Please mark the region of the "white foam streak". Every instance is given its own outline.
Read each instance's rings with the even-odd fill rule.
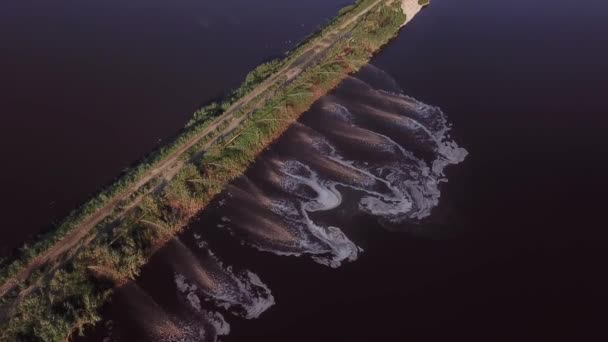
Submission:
[[[224,266],[212,252],[208,250],[208,259],[205,263],[207,266],[205,270],[213,280],[214,287],[209,287],[207,283],[196,284],[194,279],[189,279],[187,275],[176,272],[174,280],[178,290],[185,295],[187,300],[193,308],[199,311],[202,309],[200,298],[201,294],[206,299],[214,302],[223,308],[231,310],[235,314],[250,319],[256,318],[262,313],[276,303],[270,290],[260,279],[257,275],[249,271],[236,272],[229,266]],[[199,246],[207,247],[199,243]],[[197,264],[192,266],[199,267]]]
[[[313,259],[317,262],[332,267],[339,267],[345,260],[352,261],[357,259],[359,249],[338,227],[323,227],[317,224],[309,217],[309,212],[330,210],[339,206],[342,201],[342,196],[333,183],[329,186],[319,180],[319,175],[309,167],[298,161],[293,161],[284,164],[282,171],[287,177],[284,182],[285,190],[297,191],[297,185],[306,185],[318,195],[308,201],[298,200],[298,208],[282,203],[273,209],[291,221],[293,225],[303,226],[326,248],[318,249],[319,244],[309,245],[308,254],[314,254]],[[293,171],[299,167],[304,168],[307,172],[302,175],[298,175]]]
[[[301,185],[305,185],[311,188],[317,195],[315,198],[311,198],[309,202],[302,203],[304,210],[308,212],[331,210],[339,206],[342,201],[342,195],[335,189],[334,185],[326,186],[319,181],[318,174],[309,167],[297,161],[292,161],[294,162],[286,163],[282,171],[286,175],[290,177],[292,182]],[[295,164],[304,168],[310,173],[310,177],[301,176],[290,172],[290,166],[294,165]],[[291,187],[288,181],[285,181],[287,187]]]

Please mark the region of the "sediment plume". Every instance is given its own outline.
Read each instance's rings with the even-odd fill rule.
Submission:
[[[134,282],[128,282],[117,288],[115,292],[113,301],[121,307],[120,321],[125,327],[126,335],[135,335],[144,340],[157,342],[181,342],[216,341],[218,336],[225,335],[229,332],[229,327],[221,315],[213,312],[201,311],[196,315],[186,315],[179,317],[166,311],[148,294]],[[111,334],[105,339],[111,341],[121,337]]]
[[[443,171],[447,166],[462,162],[468,153],[449,136],[451,127],[442,111],[403,94],[394,80],[380,69],[372,66],[362,69],[359,78],[350,77],[331,94],[324,97],[268,151],[261,155],[247,174],[233,183],[222,196],[222,212],[226,213],[218,226],[229,230],[238,238],[258,249],[282,255],[308,255],[317,262],[334,267],[340,266],[343,262],[356,260],[361,251],[343,232],[349,228],[325,225],[314,218],[317,213],[330,212],[345,205],[345,197],[357,204],[352,210],[375,217],[386,228],[397,229],[405,224],[421,224],[439,203],[441,183],[447,181]]]
[[[274,299],[268,287],[253,273],[249,271],[238,272],[223,264],[203,242],[195,251],[189,248],[176,237],[162,252],[162,258],[172,266],[175,276],[175,283],[179,291],[186,295],[193,306],[198,309],[196,302],[202,300],[212,301],[216,304],[232,313],[249,319],[257,317],[274,304]]]

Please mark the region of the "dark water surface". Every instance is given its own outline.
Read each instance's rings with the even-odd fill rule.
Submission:
[[[105,311],[106,325],[90,335],[90,341],[111,336],[121,341],[154,340],[196,340],[203,330],[205,337],[230,332],[222,341],[443,341],[447,339],[485,341],[606,340],[605,325],[608,283],[605,274],[607,235],[603,215],[608,187],[608,144],[605,138],[608,126],[605,96],[608,92],[608,2],[592,0],[582,3],[567,0],[537,1],[435,0],[372,63],[396,80],[383,76],[373,81],[358,75],[376,88],[397,91],[441,108],[453,125],[451,138],[470,153],[461,164],[446,168],[448,183],[440,183],[440,202],[421,224],[410,213],[396,221],[361,210],[361,188],[383,192],[358,172],[335,163],[337,156],[322,143],[300,144],[312,133],[297,125],[257,163],[244,179],[239,180],[218,203],[200,217],[185,234],[157,254],[136,282],[121,289]],[[352,115],[334,115],[323,123],[317,118],[323,103],[302,117],[301,123],[318,131],[335,128],[322,134],[358,171],[382,172],[370,149],[391,145],[368,132],[380,133],[398,139],[424,161],[439,158],[415,132],[401,135],[383,125],[389,108],[378,106],[376,91],[341,101]],[[338,200],[330,185],[337,180],[347,183],[359,180],[373,188],[336,186],[342,196],[336,209],[309,215],[312,222],[323,227],[337,225],[345,235],[319,236],[301,214],[276,216],[276,212],[264,210],[268,198],[329,206]],[[300,177],[288,182],[271,177],[290,154],[318,170],[325,181],[308,183],[325,186],[323,201],[310,201],[311,193],[293,180],[312,177],[300,168],[279,169]],[[393,147],[383,152],[390,161],[412,167],[413,159],[403,160]],[[428,179],[420,169],[406,168],[416,180]],[[427,201],[436,193],[416,182],[412,188],[422,189]],[[366,103],[374,110],[356,112],[359,104]],[[310,244],[292,244],[294,234]],[[365,113],[375,113],[374,119],[362,119]],[[402,115],[415,115],[421,111],[403,111]],[[280,218],[293,220],[291,225],[284,225]],[[361,136],[371,143],[360,144]]]
[[[60,1],[8,0],[0,3],[0,142],[4,149],[4,160],[1,175],[4,181],[0,257],[47,228],[49,223],[60,219],[127,167],[175,134],[187,121],[194,110],[237,86],[248,72],[259,63],[283,53],[331,17],[349,0],[286,1],[282,0],[198,0]]]

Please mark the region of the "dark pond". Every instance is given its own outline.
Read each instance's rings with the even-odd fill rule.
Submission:
[[[250,70],[260,63],[284,53],[330,18],[349,0],[286,1],[282,0],[242,0],[210,1],[198,0],[60,1],[8,0],[0,4],[0,142],[4,149],[4,163],[0,174],[4,180],[0,256],[9,252],[40,232],[50,228],[50,223],[62,219],[67,213],[114,179],[121,171],[174,135],[187,121],[195,109],[235,88]]]

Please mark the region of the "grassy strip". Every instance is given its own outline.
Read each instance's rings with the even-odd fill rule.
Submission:
[[[98,236],[60,269],[47,277],[39,279],[39,288],[19,301],[10,318],[0,328],[0,339],[8,341],[59,341],[88,324],[93,324],[99,320],[97,310],[110,297],[113,283],[96,281],[91,278],[91,272],[109,274],[116,281],[134,278],[153,251],[178,232],[221,191],[225,184],[242,174],[261,150],[279,136],[301,113],[305,111],[321,96],[336,86],[347,75],[357,70],[369,60],[374,52],[394,36],[405,19],[397,1],[392,5],[383,4],[377,9],[367,14],[356,23],[350,35],[341,39],[316,65],[310,67],[293,82],[277,89],[269,89],[270,95],[263,107],[248,113],[248,119],[235,131],[225,136],[220,143],[211,147],[203,157],[190,159],[164,189],[162,193],[143,194],[143,200],[111,226],[111,220],[102,223],[97,231]],[[215,104],[196,112],[183,135],[168,147],[158,152],[168,156],[170,150],[175,151],[182,140],[201,132],[209,120],[225,110],[226,104]],[[254,86],[294,58],[305,49],[300,48],[284,62],[274,62],[251,74],[243,85]],[[354,13],[370,4],[371,0],[363,0],[347,13]]]

